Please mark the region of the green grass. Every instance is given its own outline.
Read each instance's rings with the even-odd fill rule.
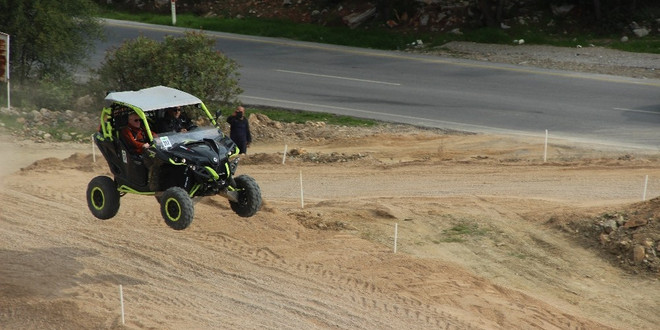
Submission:
[[[645,40],[638,39],[630,40],[627,42],[616,41],[611,44],[610,47],[616,49],[626,51],[642,53],[651,53],[660,54],[660,38],[653,39],[643,39]]]
[[[464,242],[468,237],[483,236],[487,234],[488,230],[480,227],[478,223],[471,221],[466,220],[462,220],[457,224],[448,229],[443,230],[441,237],[438,239],[434,240],[434,243],[452,243],[450,242],[459,243]]]
[[[248,35],[284,38],[296,40],[360,47],[364,48],[387,49],[402,49],[408,44],[416,40],[414,36],[408,36],[384,30],[354,30],[347,27],[332,27],[310,24],[294,23],[289,21],[273,19],[261,19],[248,17],[239,19],[235,18],[200,17],[189,14],[177,15],[176,26],[211,31],[217,31]],[[142,13],[136,14],[106,10],[102,12],[101,17],[122,20],[134,21],[152,24],[165,25],[172,25],[171,16]]]
[[[17,117],[4,114],[0,114],[0,123],[2,123],[4,127],[10,130],[16,130],[21,129],[24,125],[25,124],[17,122]]]
[[[260,113],[266,115],[272,120],[283,122],[294,123],[319,122],[324,122],[330,125],[349,126],[359,126],[368,127],[375,126],[378,122],[374,120],[363,119],[347,116],[337,115],[326,113],[291,110],[267,108],[250,108],[246,109],[246,113]]]
[[[417,40],[422,40],[425,46],[439,46],[450,41],[468,41],[482,43],[512,44],[513,40],[524,39],[526,44],[539,44],[568,47],[595,45],[633,52],[660,53],[660,37],[652,35],[639,40],[631,36],[631,40],[625,43],[619,41],[620,35],[600,36],[578,30],[566,32],[557,27],[548,27],[548,22],[540,22],[535,25],[515,26],[507,30],[487,27],[461,30],[462,34],[391,30],[372,24],[355,30],[344,26],[327,26],[295,23],[283,20],[251,18],[234,18],[200,17],[190,14],[178,14],[176,26],[189,28],[260,36],[286,38],[295,40],[388,50],[401,50]],[[122,12],[105,8],[100,17],[162,25],[171,25],[172,21],[170,14],[136,13]]]

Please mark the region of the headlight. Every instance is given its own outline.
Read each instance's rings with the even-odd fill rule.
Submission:
[[[237,153],[232,154],[230,151],[227,155],[229,161],[231,161],[238,160],[239,154]]]
[[[182,158],[180,157],[175,156],[170,158],[170,163],[174,165],[179,165],[186,164],[186,162],[187,162],[185,158]]]

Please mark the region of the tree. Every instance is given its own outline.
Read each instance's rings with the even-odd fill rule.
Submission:
[[[188,32],[182,37],[166,36],[163,42],[158,42],[142,36],[132,40],[127,41],[118,47],[110,50],[98,71],[99,83],[108,91],[135,90],[158,85],[162,85],[182,90],[195,95],[205,100],[221,102],[225,104],[235,102],[237,97],[242,91],[238,84],[238,64],[218,51],[214,50],[215,40],[199,32]]]
[[[97,7],[91,0],[0,0],[0,30],[11,35],[10,57],[12,82],[20,84],[30,81],[39,81],[45,78],[58,80],[70,78],[75,70],[87,57],[94,41],[102,36],[101,25],[95,16]]]

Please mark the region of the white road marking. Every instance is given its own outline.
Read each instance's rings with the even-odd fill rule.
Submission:
[[[655,111],[638,110],[623,108],[612,108],[615,110],[631,112],[635,112],[649,114],[660,115],[660,112],[657,111],[653,112]]]
[[[396,83],[387,82],[379,81],[362,79],[345,77],[328,75],[310,73],[294,71],[276,69],[275,71],[279,72],[295,74],[301,75],[305,75],[318,77],[338,79],[363,82],[378,84],[392,85],[396,86],[400,86],[402,84]]]

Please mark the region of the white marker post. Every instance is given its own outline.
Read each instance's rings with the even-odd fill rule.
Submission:
[[[288,148],[287,144],[286,145],[285,143],[283,156],[282,161],[283,166],[285,163],[287,151],[287,146]]]
[[[125,323],[124,309],[123,294],[123,289],[121,283],[119,286],[120,295],[121,313],[121,317],[122,325],[126,324]]]
[[[397,248],[398,232],[398,223],[395,223],[394,240],[394,246],[393,253],[395,253],[397,252]]]
[[[642,201],[645,201],[646,199],[646,195],[648,183],[648,175],[646,175],[645,178],[644,185],[643,196]]]
[[[301,208],[305,209],[304,208],[304,200],[303,185],[302,170],[300,170],[300,190],[301,204]]]
[[[91,146],[92,150],[93,160],[94,164],[96,162],[95,151],[94,138],[94,134],[92,134],[91,139]]]
[[[545,133],[544,151],[544,160],[542,161],[546,162],[547,160],[547,155],[548,137],[548,131],[546,128]]]
[[[176,25],[176,8],[175,4],[176,0],[171,0],[171,9],[172,21],[172,25]]]

